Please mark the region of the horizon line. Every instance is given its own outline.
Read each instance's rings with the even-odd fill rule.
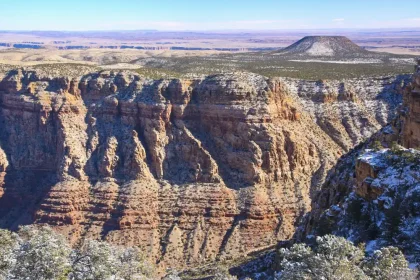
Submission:
[[[395,27],[373,28],[346,28],[299,28],[277,29],[200,29],[181,29],[177,30],[151,29],[96,29],[74,30],[53,30],[33,29],[35,30],[27,29],[19,29],[15,30],[11,29],[0,29],[0,32],[4,33],[7,32],[11,33],[16,32],[194,32],[259,32],[274,32],[297,31],[338,31],[342,30],[347,31],[379,31],[388,30],[409,31],[416,30],[420,31],[420,27]]]

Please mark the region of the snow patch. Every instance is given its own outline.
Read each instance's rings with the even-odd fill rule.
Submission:
[[[336,53],[334,51],[328,43],[328,45],[324,43],[318,42],[316,42],[312,44],[312,46],[305,52],[308,54],[314,56],[332,56]]]
[[[403,64],[407,64],[414,65],[416,64],[416,60],[413,58],[390,58],[390,61],[394,63]]]
[[[383,61],[379,59],[364,59],[344,60],[339,60],[335,61],[323,60],[311,59],[307,59],[309,60],[290,60],[288,61],[294,62],[298,62],[311,63],[315,62],[322,63],[344,64],[376,64],[383,63]]]
[[[384,155],[390,150],[388,149],[384,149],[380,151],[376,151],[369,149],[365,150],[366,153],[357,158],[359,159],[359,160],[368,164],[374,167],[382,168],[387,167],[387,163],[385,158]]]
[[[368,242],[367,241],[365,249],[368,254],[369,252],[369,254],[374,252],[374,251],[378,249],[378,243],[377,245],[378,241],[377,240],[373,240]]]

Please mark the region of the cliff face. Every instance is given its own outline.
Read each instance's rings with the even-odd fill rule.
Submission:
[[[418,210],[420,178],[420,154],[418,150],[420,146],[418,96],[420,67],[417,66],[411,82],[404,90],[404,103],[400,113],[394,121],[340,159],[337,164],[330,172],[320,192],[315,195],[312,205],[312,211],[307,215],[296,236],[298,239],[331,233],[344,236],[355,242],[365,242],[369,251],[385,246],[393,245],[401,248],[413,262],[418,262],[420,255],[419,245],[420,219],[420,214]]]
[[[272,246],[293,236],[297,220],[311,209],[311,200],[324,181],[327,172],[341,155],[364,137],[368,137],[392,117],[400,100],[399,92],[407,77],[345,81],[309,82],[281,78],[269,79],[256,75],[240,73],[219,75],[187,80],[150,80],[131,72],[104,72],[81,75],[72,69],[71,75],[63,77],[51,71],[14,70],[3,74],[0,84],[0,227],[13,228],[27,223],[48,224],[68,236],[74,244],[81,244],[86,238],[105,239],[117,244],[139,245],[146,249],[150,257],[162,266],[191,266],[208,261],[235,258],[255,250]],[[343,187],[353,177],[344,175]]]
[[[51,77],[38,72],[18,70],[7,73],[0,83],[0,222],[2,227],[14,228],[25,223],[47,223],[68,236],[76,244],[87,238],[102,238],[117,244],[131,244],[143,246],[151,257],[162,265],[180,266],[218,259],[233,258],[251,251],[276,244],[278,240],[289,239],[294,233],[296,219],[310,209],[310,194],[320,183],[341,150],[303,111],[280,80],[267,80],[260,76],[249,74],[234,74],[218,75],[196,80],[148,80],[129,72],[104,72],[85,75],[81,78]]]
[[[402,143],[405,147],[410,148],[420,148],[420,59],[416,68],[416,72],[413,76],[413,81],[410,87],[407,88],[404,97],[405,110],[402,114],[402,118],[405,123],[403,132],[402,133]]]
[[[309,113],[321,129],[333,139],[343,150],[348,151],[358,144],[372,135],[384,126],[392,121],[397,115],[397,110],[402,102],[402,96],[403,89],[411,82],[411,75],[401,75],[396,77],[383,77],[340,80],[310,81],[292,79],[284,78],[282,79],[287,86],[290,92],[299,99],[305,112]]]

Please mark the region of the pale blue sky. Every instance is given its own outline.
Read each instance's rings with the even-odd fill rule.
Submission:
[[[124,30],[147,29],[170,30],[218,30],[245,29],[254,30],[287,29],[353,28],[383,28],[420,27],[419,0],[277,0],[152,0],[147,1],[137,0],[26,0],[0,0],[0,30]]]

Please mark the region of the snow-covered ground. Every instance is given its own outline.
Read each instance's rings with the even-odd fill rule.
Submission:
[[[416,63],[416,59],[412,58],[390,58],[390,61],[394,63],[402,64],[406,64],[415,65]]]
[[[332,233],[341,235],[355,242],[365,242],[368,251],[373,251],[381,247],[391,245],[399,247],[407,254],[411,261],[420,262],[420,151],[412,149],[405,149],[400,146],[399,150],[384,149],[379,151],[367,150],[356,160],[362,161],[374,167],[377,172],[376,178],[370,178],[369,182],[372,187],[382,191],[375,199],[362,197],[354,191],[349,194],[341,205],[334,205],[325,212],[325,218],[336,221],[336,228]]]
[[[312,46],[305,52],[309,55],[314,56],[333,56],[335,53],[333,49],[331,47],[327,42],[316,42],[312,44]]]
[[[311,59],[308,59],[304,60],[288,60],[293,62],[297,62],[314,63],[312,62],[325,63],[344,64],[375,64],[382,63],[384,62],[380,59],[362,59],[342,60],[327,60]]]

